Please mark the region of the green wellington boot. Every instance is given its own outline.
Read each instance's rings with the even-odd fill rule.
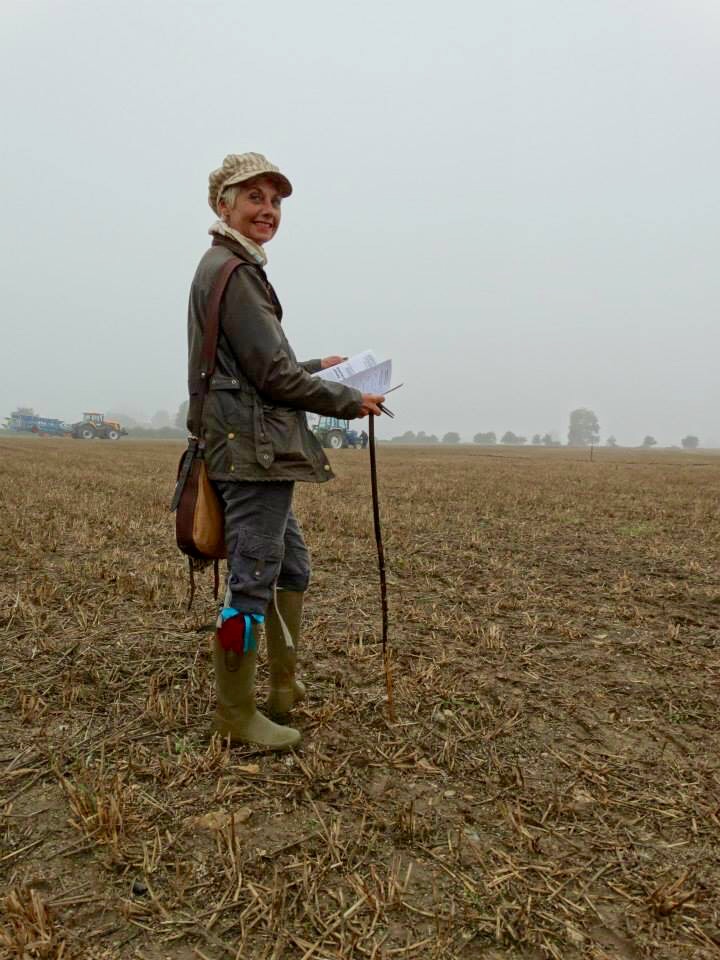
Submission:
[[[301,626],[304,596],[303,592],[280,590],[275,592],[275,601],[269,605],[265,624],[265,629],[270,685],[268,708],[271,715],[283,716],[298,702],[306,698],[306,690],[304,684],[296,678],[297,648]]]
[[[270,750],[285,750],[297,745],[301,738],[300,732],[293,728],[274,723],[256,709],[255,696],[256,650],[252,649],[242,654],[223,649],[216,634],[213,644],[213,656],[215,668],[217,705],[213,725],[214,729],[224,738],[230,737],[232,741],[255,744]]]

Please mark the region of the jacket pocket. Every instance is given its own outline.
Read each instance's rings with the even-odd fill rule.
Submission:
[[[271,446],[275,461],[282,462],[303,463],[308,461],[309,446],[306,441],[305,414],[294,408],[271,405],[266,403],[261,405],[260,412],[261,440]]]
[[[221,389],[215,388],[210,390],[206,404],[205,422],[206,430],[205,438],[207,446],[206,459],[212,473],[246,475],[249,469],[254,469],[255,459],[255,448],[252,405],[248,404],[247,399],[239,390],[227,388]]]

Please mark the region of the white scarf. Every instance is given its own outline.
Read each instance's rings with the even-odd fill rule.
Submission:
[[[221,220],[217,220],[210,227],[208,231],[209,235],[216,235],[228,237],[240,243],[253,259],[257,263],[264,267],[267,263],[267,256],[263,248],[252,240],[237,231]]]

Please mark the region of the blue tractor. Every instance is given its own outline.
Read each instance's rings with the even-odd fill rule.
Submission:
[[[320,417],[317,423],[311,428],[323,447],[327,448],[336,449],[361,446],[361,437],[358,432],[349,428],[349,421],[331,417]]]

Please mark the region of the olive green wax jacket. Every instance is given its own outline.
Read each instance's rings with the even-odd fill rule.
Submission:
[[[321,446],[308,427],[305,411],[347,419],[356,418],[361,408],[361,393],[356,389],[310,375],[320,369],[320,359],[299,364],[282,328],[282,307],[263,270],[238,242],[218,235],[199,263],[190,291],[188,321],[189,375],[189,402],[187,426],[191,434],[205,441],[205,458],[211,480],[291,480],[323,482],[333,475]],[[213,284],[222,266],[232,256],[242,261],[230,276],[220,307],[220,326],[215,368],[203,406],[200,370],[204,319]]]

